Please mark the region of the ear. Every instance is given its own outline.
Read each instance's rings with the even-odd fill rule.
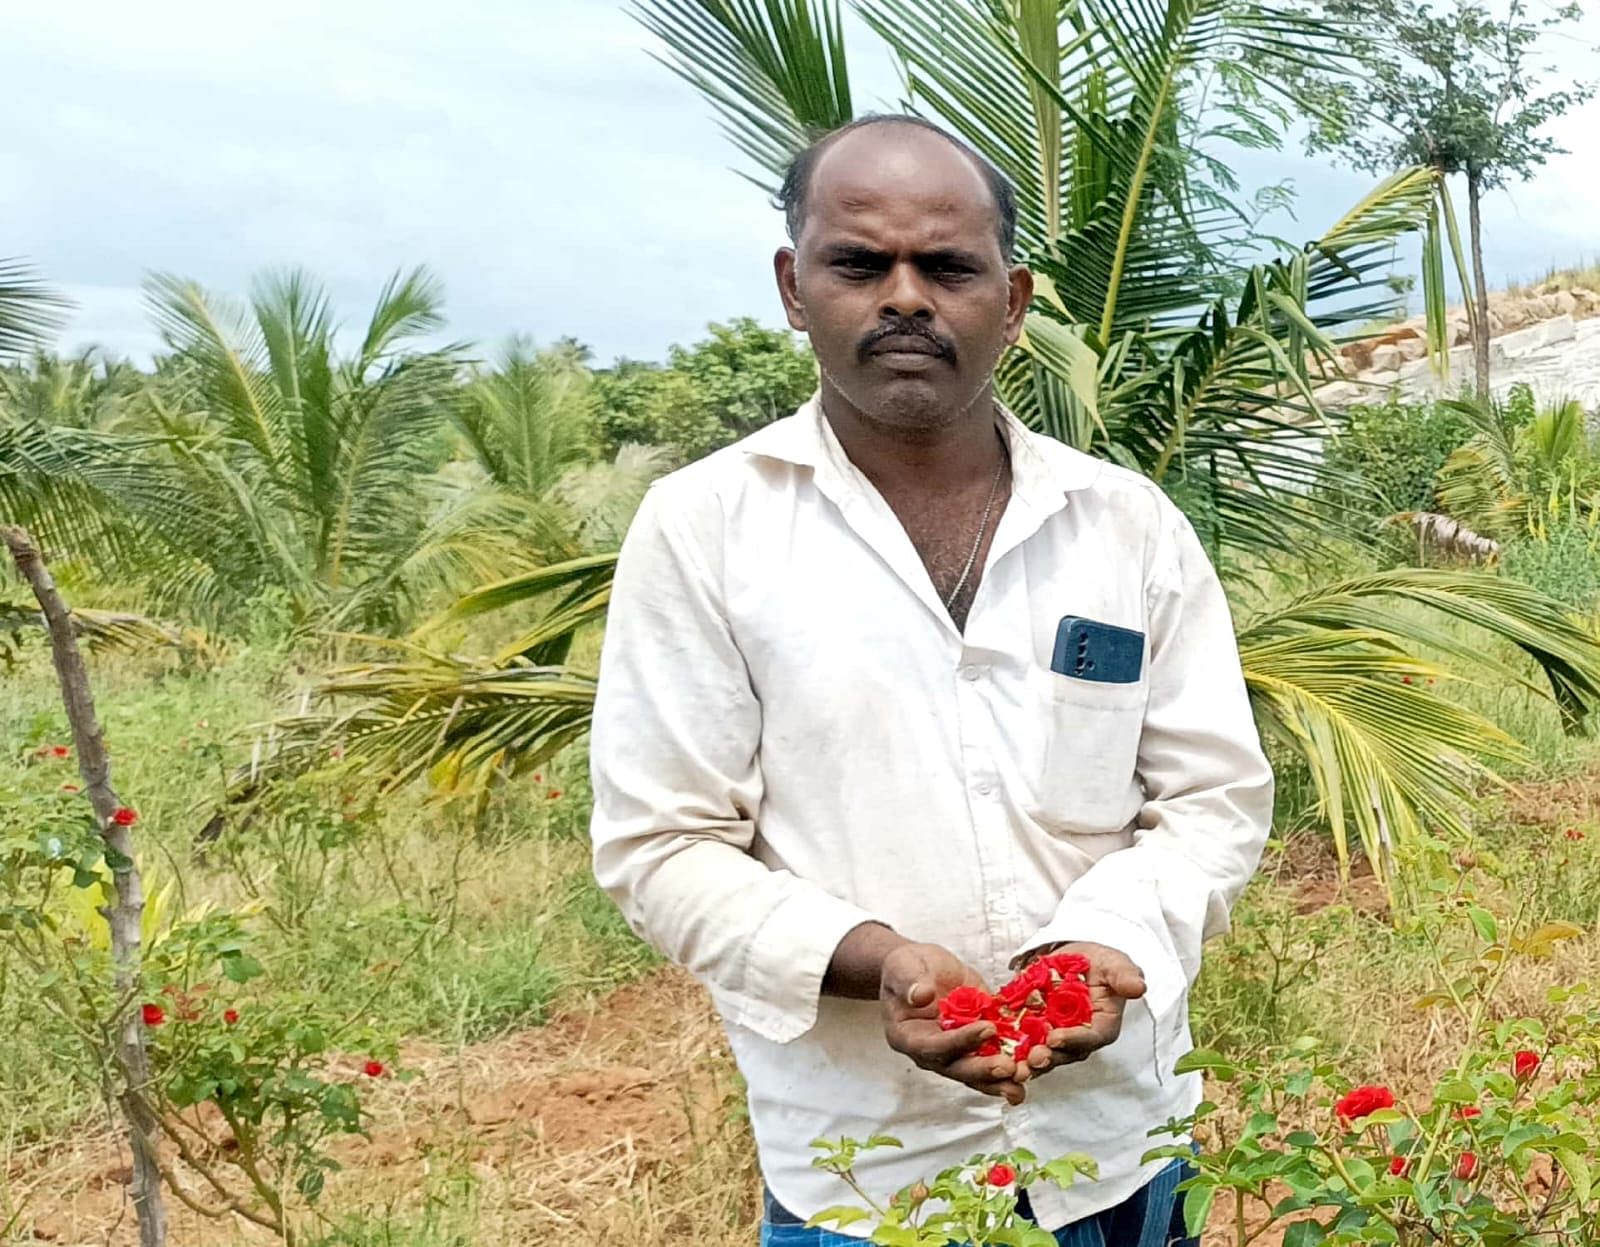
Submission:
[[[1034,281],[1030,269],[1024,265],[1012,266],[1008,274],[1009,290],[1005,334],[1007,345],[1014,345],[1020,338],[1024,320],[1030,305],[1034,290]]]
[[[778,289],[790,327],[799,332],[808,332],[805,310],[798,293],[795,250],[785,247],[778,250],[774,257],[774,270]]]

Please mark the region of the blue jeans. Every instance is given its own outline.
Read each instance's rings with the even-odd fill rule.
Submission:
[[[1193,1174],[1193,1168],[1181,1161],[1175,1161],[1122,1204],[1055,1231],[1059,1247],[1198,1247],[1199,1240],[1185,1236],[1182,1200],[1175,1187]],[[760,1247],[860,1247],[863,1240],[818,1227],[810,1229],[766,1192]],[[1023,1216],[1031,1215],[1024,1193],[1018,1207]]]

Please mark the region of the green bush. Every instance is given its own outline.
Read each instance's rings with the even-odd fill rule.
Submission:
[[[1564,520],[1550,526],[1542,536],[1528,536],[1506,543],[1502,551],[1501,562],[1504,573],[1582,611],[1588,612],[1600,608],[1600,531],[1580,520]]]
[[[1344,504],[1378,519],[1403,511],[1433,510],[1435,477],[1452,451],[1469,437],[1470,428],[1462,414],[1442,404],[1389,402],[1349,409],[1344,428],[1328,448],[1328,464],[1350,478],[1354,487]]]

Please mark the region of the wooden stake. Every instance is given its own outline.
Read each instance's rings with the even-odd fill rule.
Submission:
[[[139,1229],[140,1247],[165,1247],[168,1227],[155,1133],[157,1123],[144,1093],[150,1080],[143,1024],[134,993],[141,966],[141,923],[144,905],[141,880],[135,861],[131,828],[114,823],[112,815],[121,804],[111,786],[109,763],[72,617],[30,535],[20,527],[0,525],[0,533],[22,577],[27,581],[42,609],[50,639],[52,657],[76,749],[78,765],[112,868],[115,902],[101,911],[109,923],[116,993],[128,1012],[122,1020],[116,1055],[124,1083],[117,1096],[129,1128],[133,1198]]]

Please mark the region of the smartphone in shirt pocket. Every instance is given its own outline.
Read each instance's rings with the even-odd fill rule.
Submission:
[[[1069,614],[1059,622],[1050,670],[1034,669],[1034,685],[1039,694],[1038,713],[1044,717],[1045,747],[1034,785],[1036,800],[1033,816],[1052,830],[1089,834],[1123,831],[1137,814],[1140,801],[1136,767],[1148,690],[1144,677],[1146,641],[1142,632]]]

